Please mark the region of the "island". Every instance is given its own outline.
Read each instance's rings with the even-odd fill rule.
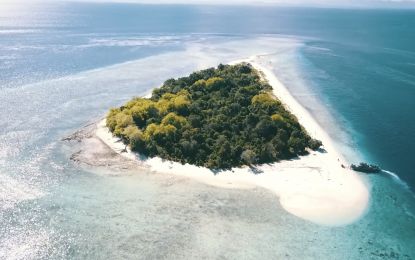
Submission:
[[[176,79],[169,79],[159,88],[154,89],[150,98],[137,97],[118,108],[112,108],[106,118],[106,125],[113,134],[118,137],[133,150],[151,158],[156,156],[167,160],[207,167],[211,169],[227,169],[249,165],[269,163],[290,158],[307,153],[306,149],[318,150],[323,143],[311,137],[293,114],[288,111],[273,93],[273,89],[265,78],[249,63],[243,62],[235,65],[220,65],[216,68],[211,68],[194,72],[187,77]]]
[[[204,185],[227,189],[258,189],[265,197],[268,191],[278,196],[279,203],[287,212],[321,225],[336,226],[347,225],[361,218],[366,213],[370,199],[369,190],[358,174],[344,165],[349,165],[335,143],[307,109],[303,107],[277,77],[265,54],[249,57],[210,69],[194,72],[190,76],[177,79],[170,79],[146,96],[134,98],[123,106],[111,109],[107,116],[80,129],[62,140],[69,141],[67,149],[74,149],[70,159],[92,173],[102,176],[137,175],[138,180],[155,182],[160,189],[166,189],[178,185],[182,189],[203,189]]]

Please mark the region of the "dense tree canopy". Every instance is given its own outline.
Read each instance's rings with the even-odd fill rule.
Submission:
[[[150,99],[137,97],[133,99],[120,108],[112,108],[106,118],[108,128],[112,131],[113,135],[121,137],[134,150],[151,157],[158,156],[165,159],[214,168],[228,168],[236,166],[273,162],[282,159],[286,159],[305,152],[306,147],[317,149],[322,145],[320,141],[311,138],[299,123],[295,116],[286,110],[278,99],[273,95],[271,86],[265,81],[261,79],[259,74],[249,63],[243,63],[234,66],[221,64],[217,67],[195,72],[187,77],[166,80],[161,88],[154,89]]]

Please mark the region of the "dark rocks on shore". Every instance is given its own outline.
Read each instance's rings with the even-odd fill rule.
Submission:
[[[371,173],[377,173],[381,170],[379,166],[366,163],[362,162],[360,164],[356,166],[357,165],[352,164],[350,167],[352,170],[360,172]]]

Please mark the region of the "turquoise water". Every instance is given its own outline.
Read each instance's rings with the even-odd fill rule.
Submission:
[[[152,5],[67,3],[34,5],[0,4],[0,259],[283,259],[415,259],[415,201],[410,189],[415,186],[413,151],[414,138],[415,82],[415,12],[404,10],[353,10],[285,8]],[[350,226],[331,228],[312,224],[286,213],[273,195],[262,190],[239,191],[218,189],[187,181],[167,187],[165,177],[141,172],[115,177],[103,173],[102,169],[94,171],[83,169],[68,159],[76,144],[62,143],[60,139],[86,124],[98,121],[112,106],[119,106],[132,97],[145,94],[168,78],[186,75],[193,71],[253,55],[270,53],[262,58],[299,101],[310,111],[329,133],[349,161],[356,162],[362,159],[378,164],[387,171],[375,176],[362,176],[372,193],[371,205],[363,218]]]

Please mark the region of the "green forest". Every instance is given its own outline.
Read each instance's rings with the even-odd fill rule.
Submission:
[[[300,154],[306,153],[306,147],[315,150],[322,145],[321,141],[311,138],[300,124],[295,116],[285,109],[281,102],[272,93],[272,88],[249,63],[243,63],[236,65],[220,65],[216,68],[211,68],[195,72],[188,76],[177,79],[169,79],[159,88],[154,89],[150,99],[138,97],[134,98],[123,106],[118,108],[112,108],[106,118],[106,124],[114,136],[120,137],[131,149],[149,157],[157,156],[165,159],[207,167],[213,169],[227,169],[244,165],[253,165],[274,162],[283,159],[288,159]]]

